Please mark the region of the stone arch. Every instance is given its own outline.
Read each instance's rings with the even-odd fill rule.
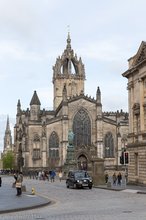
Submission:
[[[105,135],[104,139],[105,153],[105,158],[113,158],[114,156],[114,140],[113,136],[111,132],[107,132]]]
[[[60,66],[60,70],[61,74],[78,74],[79,70],[78,72],[78,61],[76,59],[72,58],[65,57],[62,61]]]
[[[79,146],[84,145],[86,146],[91,145],[91,121],[89,116],[87,112],[84,108],[81,108],[75,115],[73,121],[73,132],[75,136],[74,137],[74,146]]]
[[[80,154],[77,159],[77,165],[79,170],[87,170],[88,168],[88,159],[86,155],[84,154]]]

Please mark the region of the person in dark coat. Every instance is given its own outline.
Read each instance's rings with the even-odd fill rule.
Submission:
[[[119,171],[118,177],[117,175],[118,185],[121,185],[122,177],[121,173]]]

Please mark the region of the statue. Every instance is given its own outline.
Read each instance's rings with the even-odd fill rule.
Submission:
[[[70,130],[69,129],[68,136],[68,142],[69,146],[73,146],[74,133]]]

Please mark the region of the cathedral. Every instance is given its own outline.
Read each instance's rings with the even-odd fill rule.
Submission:
[[[85,94],[84,87],[85,78],[86,78],[84,65],[81,58],[78,58],[71,45],[71,40],[70,35],[68,32],[66,47],[62,55],[57,58],[54,66],[53,67],[53,76],[52,78],[54,94],[53,101],[53,110],[47,110],[41,107],[41,102],[36,91],[35,90],[30,101],[30,107],[23,111],[20,100],[18,100],[17,106],[16,123],[14,129],[14,149],[16,157],[17,166],[19,167],[23,166],[23,170],[28,170],[61,169],[64,165],[66,161],[68,142],[68,132],[72,131],[74,135],[73,144],[75,151],[75,158],[79,169],[84,169],[91,170],[93,161],[102,159],[104,166],[104,171],[109,171],[113,172],[117,170],[122,170],[125,168],[120,163],[121,150],[126,146],[127,142],[128,126],[128,113],[118,110],[115,112],[102,112],[101,93],[100,89],[97,85],[96,92],[96,97],[94,98]]]

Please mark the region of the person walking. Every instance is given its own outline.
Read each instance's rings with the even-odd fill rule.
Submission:
[[[116,184],[121,185],[122,177],[121,173],[119,172],[117,177],[118,183]]]
[[[113,185],[116,185],[117,177],[115,172],[113,175]]]
[[[60,182],[61,182],[63,175],[61,170],[58,175],[59,177]]]
[[[20,196],[22,193],[22,188],[23,176],[22,172],[20,172],[17,177],[16,184],[16,188],[17,192],[16,196]]]
[[[52,170],[50,176],[51,182],[54,182],[55,180],[55,178],[56,174],[54,170]]]
[[[107,171],[105,174],[105,183],[108,183],[108,179],[109,177]]]

